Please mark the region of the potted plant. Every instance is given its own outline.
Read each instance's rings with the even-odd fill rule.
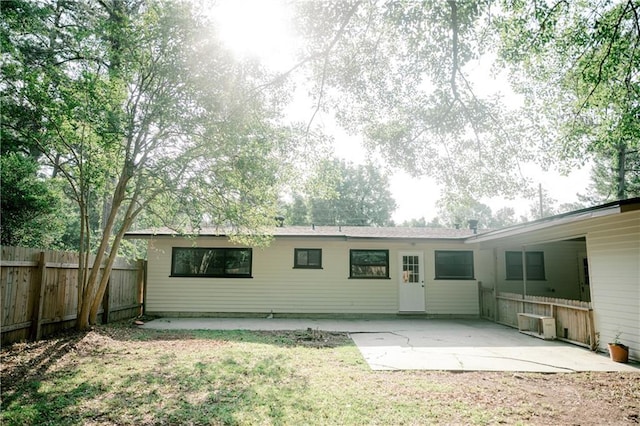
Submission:
[[[608,347],[611,359],[615,362],[626,363],[628,362],[628,358],[629,350],[628,346],[625,345],[620,342],[619,339],[621,332],[618,332],[615,336],[613,343],[608,343]]]

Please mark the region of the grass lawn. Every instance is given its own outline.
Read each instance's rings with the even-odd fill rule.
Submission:
[[[640,420],[640,375],[625,373],[542,374],[429,372],[423,371],[389,372],[371,371],[347,335],[309,331],[289,332],[171,331],[142,330],[122,323],[99,327],[90,332],[65,335],[39,342],[17,344],[2,349],[2,425],[57,424],[129,424],[136,425],[169,424],[333,424],[510,424],[637,424]]]

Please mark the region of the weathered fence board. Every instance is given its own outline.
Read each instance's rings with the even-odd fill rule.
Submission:
[[[479,300],[479,309],[481,318],[493,320],[495,319],[495,313],[496,307],[494,289],[493,287],[484,287],[480,281],[478,284]]]
[[[2,247],[0,275],[0,317],[3,344],[32,338],[37,339],[60,330],[74,326],[77,314],[79,261],[76,253],[48,251],[17,247]],[[105,322],[135,317],[141,313],[144,290],[145,261],[129,262],[123,259],[117,259],[113,268],[103,306],[108,308],[99,312],[99,317]],[[93,263],[93,256],[88,262]]]
[[[591,305],[590,302],[528,295],[524,298],[520,294],[500,293],[496,297],[498,306],[496,322],[517,328],[518,324],[517,319],[517,313],[529,313],[554,317],[556,324],[556,333],[559,339],[594,348],[597,344]]]

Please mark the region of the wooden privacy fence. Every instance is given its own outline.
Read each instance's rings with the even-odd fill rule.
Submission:
[[[494,320],[495,322],[517,328],[518,324],[517,313],[527,313],[548,316],[552,316],[555,320],[558,339],[566,341],[583,346],[587,346],[593,350],[597,347],[597,341],[593,313],[590,302],[528,295],[524,297],[520,294],[500,292],[496,295],[493,288],[483,287],[479,285],[479,292],[481,317]]]
[[[17,247],[2,247],[1,259],[0,293],[1,299],[0,312],[2,339],[2,344],[28,339],[38,339],[64,329],[74,327],[77,316],[78,292],[78,254]],[[131,262],[118,258],[114,264],[99,314],[99,320],[103,323],[137,316],[142,313],[144,279],[146,265],[144,261]],[[89,263],[93,263],[93,256]]]

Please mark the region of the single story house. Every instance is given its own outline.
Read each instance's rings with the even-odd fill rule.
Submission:
[[[272,244],[263,248],[232,244],[220,229],[202,229],[197,236],[182,236],[166,228],[127,232],[126,239],[148,239],[148,257],[145,302],[146,313],[167,316],[195,316],[241,314],[355,315],[402,314],[455,317],[478,317],[482,315],[482,289],[490,289],[497,302],[504,295],[560,300],[552,303],[562,308],[569,301],[577,301],[588,307],[592,330],[590,346],[603,349],[617,336],[631,348],[629,357],[640,360],[640,197],[576,211],[502,229],[477,233],[475,229],[321,226],[274,226]],[[504,308],[497,303],[491,318],[503,315]]]

